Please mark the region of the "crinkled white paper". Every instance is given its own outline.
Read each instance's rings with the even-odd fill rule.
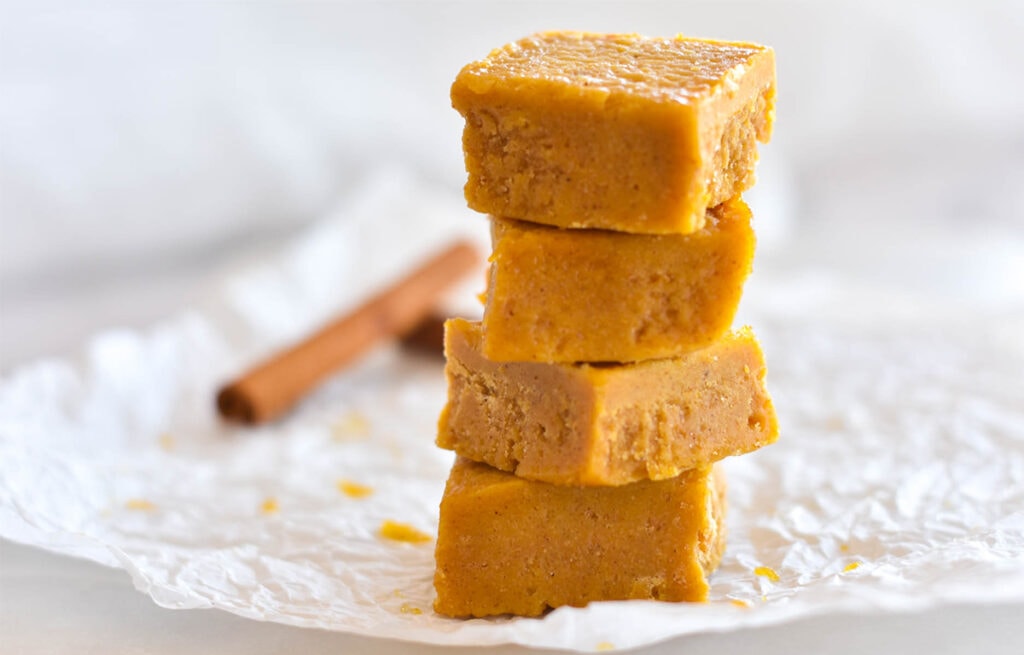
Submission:
[[[944,603],[1024,601],[1024,382],[1020,350],[978,328],[973,337],[944,335],[941,329],[896,332],[803,319],[746,303],[769,358],[769,381],[783,431],[778,444],[729,462],[729,544],[707,605],[631,602],[558,609],[541,619],[450,620],[432,614],[433,546],[391,542],[377,536],[383,520],[401,521],[433,534],[451,455],[433,446],[436,418],[446,396],[441,363],[385,347],[329,382],[282,423],[256,429],[228,428],[215,419],[212,398],[218,385],[282,342],[302,334],[442,244],[463,225],[484,228],[456,199],[433,197],[401,178],[383,177],[336,218],[323,223],[277,258],[231,278],[206,306],[142,332],[107,332],[91,342],[78,361],[44,361],[20,370],[0,383],[0,536],[125,569],[139,589],[167,608],[215,607],[254,619],[436,644],[517,644],[581,650],[633,647],[679,635],[777,623],[839,611],[914,610]],[[339,480],[369,485],[375,493],[357,500],[338,491]],[[761,280],[757,288],[776,305],[782,291]]]

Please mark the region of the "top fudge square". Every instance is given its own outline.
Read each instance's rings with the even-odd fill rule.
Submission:
[[[452,104],[466,119],[462,142],[469,179],[464,190],[469,206],[476,211],[562,227],[596,228],[635,233],[686,234],[702,228],[706,210],[740,194],[753,184],[758,144],[770,138],[775,112],[775,68],[773,51],[765,46],[679,37],[665,38],[568,32],[551,32],[534,35],[492,51],[485,59],[463,67],[451,89]]]

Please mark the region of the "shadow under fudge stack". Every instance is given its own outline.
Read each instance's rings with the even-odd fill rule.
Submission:
[[[774,117],[775,75],[772,49],[755,45],[702,40],[559,32],[538,34],[496,50],[461,70],[452,88],[453,105],[466,119],[463,142],[469,179],[465,189],[470,208],[490,215],[493,253],[482,323],[453,319],[446,326],[448,401],[439,421],[437,444],[458,454],[442,499],[436,551],[435,611],[449,616],[538,615],[553,607],[620,599],[705,600],[709,576],[725,550],[725,484],[717,460],[755,450],[777,439],[776,415],[765,386],[765,359],[750,328],[730,329],[754,254],[751,214],[739,194],[753,184],[758,141],[768,141]]]

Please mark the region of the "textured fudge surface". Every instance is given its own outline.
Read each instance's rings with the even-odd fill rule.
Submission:
[[[725,489],[721,471],[706,468],[689,471],[674,479],[656,482],[647,481],[619,487],[564,487],[526,480],[459,457],[452,468],[441,504],[436,551],[435,588],[437,592],[434,608],[438,613],[458,617],[510,614],[533,616],[562,605],[581,606],[600,600],[655,599],[670,601],[706,601],[708,589],[707,575],[718,565],[725,545]]]
[[[738,197],[710,210],[704,228],[687,235],[637,235],[598,230],[569,230],[492,217],[493,251],[483,324],[483,353],[495,361],[596,362],[626,362],[676,356],[708,345],[727,331],[735,315],[754,257],[755,241],[749,208]]]
[[[754,335],[747,328],[728,334],[708,347],[680,357],[621,365],[553,364],[526,362],[497,363],[482,356],[480,324],[452,318],[446,324],[448,400],[439,420],[437,444],[465,457],[526,478],[564,485],[619,485],[638,480],[670,478],[689,468],[706,465],[727,456],[745,453],[777,440],[778,429],[774,407],[765,386],[765,361]]]
[[[532,36],[491,52],[486,58],[463,67],[451,89],[452,103],[466,120],[463,142],[468,181],[464,189],[469,206],[478,211],[564,227],[590,227],[642,233],[686,233],[702,227],[706,209],[732,198],[753,184],[757,144],[769,140],[774,119],[775,81],[773,50],[762,46],[684,38],[648,38],[635,35],[607,35],[553,31]]]

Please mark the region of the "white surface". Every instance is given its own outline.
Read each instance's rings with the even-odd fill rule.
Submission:
[[[107,332],[91,342],[79,363],[52,360],[26,368],[0,384],[0,536],[126,569],[139,589],[167,608],[217,607],[249,618],[434,644],[516,644],[590,651],[605,643],[628,649],[680,635],[792,622],[817,615],[854,611],[914,611],[953,603],[1024,602],[1024,390],[1019,384],[1024,342],[979,326],[969,338],[940,326],[878,330],[879,319],[859,325],[831,320],[813,287],[768,281],[744,303],[768,354],[783,435],[779,445],[726,462],[730,482],[729,549],[715,576],[709,605],[630,602],[560,609],[541,619],[452,621],[432,614],[432,548],[383,541],[375,533],[385,518],[409,523],[430,534],[436,533],[437,507],[452,456],[432,446],[436,417],[446,395],[439,365],[384,349],[333,380],[285,422],[255,430],[226,429],[215,418],[211,400],[220,381],[280,340],[310,331],[331,309],[356,300],[470,223],[441,195],[390,170],[373,179],[347,206],[260,266],[232,275],[207,306],[143,332]],[[359,501],[343,498],[335,487],[340,478],[372,485],[373,497]],[[832,288],[846,311],[868,315],[844,286]],[[391,230],[378,216],[397,216],[406,241],[388,246]],[[779,572],[777,582],[754,573],[762,565]],[[280,507],[273,514],[259,511],[268,496]],[[344,427],[354,413],[367,427]],[[129,506],[140,499],[152,505],[142,512]],[[174,448],[160,447],[169,434]]]
[[[450,648],[425,646],[247,620],[219,611],[199,610],[171,611],[160,608],[133,589],[126,573],[81,560],[58,556],[0,540],[0,639],[5,655],[34,655],[44,653],[188,655],[275,655],[287,651],[313,654],[368,653],[383,655],[431,655],[454,651]],[[814,618],[788,625],[679,638],[637,651],[645,655],[751,653],[762,655],[791,655],[796,652],[859,655],[866,653],[926,653],[934,655],[969,653],[1017,654],[1019,647],[1019,630],[1024,604],[990,607],[953,606],[924,613],[849,615]],[[514,645],[482,648],[462,648],[454,652],[466,655],[486,654],[507,655],[539,652]]]

